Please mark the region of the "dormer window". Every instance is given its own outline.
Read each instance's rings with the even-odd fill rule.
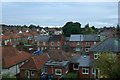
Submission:
[[[26,30],[26,32],[29,32],[29,30]]]
[[[22,33],[22,31],[19,31],[19,33]]]

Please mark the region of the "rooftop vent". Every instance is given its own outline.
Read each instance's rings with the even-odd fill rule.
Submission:
[[[16,45],[13,45],[13,47],[16,47]]]
[[[86,55],[84,55],[84,58],[86,58]]]
[[[20,53],[22,53],[22,51],[17,51]]]

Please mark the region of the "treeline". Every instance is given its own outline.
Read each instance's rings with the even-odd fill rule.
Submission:
[[[98,31],[98,29],[93,26],[91,27],[90,28],[89,24],[86,24],[84,28],[81,28],[81,24],[78,22],[73,22],[75,23],[71,22],[67,22],[63,27],[63,34],[67,37],[69,37],[71,33],[72,34],[96,34]]]
[[[43,28],[38,25],[37,26],[32,24],[28,26],[26,25],[21,26],[23,25],[9,25],[1,24],[2,27],[12,27],[10,28],[14,27],[27,28],[32,28],[30,29],[35,28]]]

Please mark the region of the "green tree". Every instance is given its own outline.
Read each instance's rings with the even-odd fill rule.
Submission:
[[[63,27],[63,31],[64,35],[68,37],[72,34],[80,34],[81,30],[81,24],[77,22],[73,23],[74,22],[67,22]]]
[[[101,77],[102,76],[106,76],[108,78],[120,78],[120,72],[119,74],[120,70],[120,60],[117,59],[119,58],[115,55],[113,54],[115,53],[109,52],[105,52],[101,54],[96,62],[94,62],[94,66],[95,68],[99,68],[100,72]]]
[[[90,34],[93,34],[94,32],[94,30],[90,27],[88,30],[89,35]]]
[[[116,30],[119,31],[120,31],[120,27],[118,23]]]
[[[31,24],[29,27],[30,29],[35,28],[36,28],[36,26]]]
[[[77,75],[74,73],[68,73],[67,78],[72,80],[73,79],[77,78]]]
[[[89,24],[86,24],[85,27],[87,29],[89,29]]]

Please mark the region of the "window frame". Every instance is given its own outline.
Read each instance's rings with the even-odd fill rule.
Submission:
[[[77,46],[81,45],[80,44],[80,42],[77,42]]]
[[[98,59],[98,57],[100,54],[98,52],[94,52],[94,58],[94,59]],[[96,55],[97,57],[95,58]]]
[[[45,40],[44,42],[43,40],[43,46],[47,45],[46,44]]]
[[[89,73],[89,68],[87,68],[83,67],[82,69],[82,74],[90,74]],[[85,69],[85,73],[83,71]],[[87,71],[88,69],[88,72],[86,72]]]
[[[80,51],[80,50],[81,49],[76,47],[75,51]],[[78,48],[79,50],[77,50]]]
[[[62,69],[55,69],[55,75],[62,75]],[[57,70],[60,70],[60,74],[57,74]]]
[[[34,72],[36,71],[31,71],[31,76],[34,76],[36,74]],[[33,72],[33,73],[32,74],[32,72]]]
[[[54,42],[52,40],[51,45],[52,46],[54,46]]]
[[[58,46],[60,46],[60,41],[56,42],[58,43]]]
[[[41,74],[47,74],[47,67],[43,67],[41,70]]]
[[[86,45],[89,46],[90,44],[90,42],[86,42]]]
[[[85,48],[85,52],[88,52],[90,51],[90,48],[86,48]],[[86,49],[87,49],[89,50],[87,51]]]
[[[92,68],[92,74],[95,74],[95,70],[96,69]]]
[[[73,64],[73,70],[79,70],[79,65],[77,64]],[[76,67],[75,69],[74,65],[78,65],[77,69]]]
[[[94,45],[98,42],[94,41]]]

